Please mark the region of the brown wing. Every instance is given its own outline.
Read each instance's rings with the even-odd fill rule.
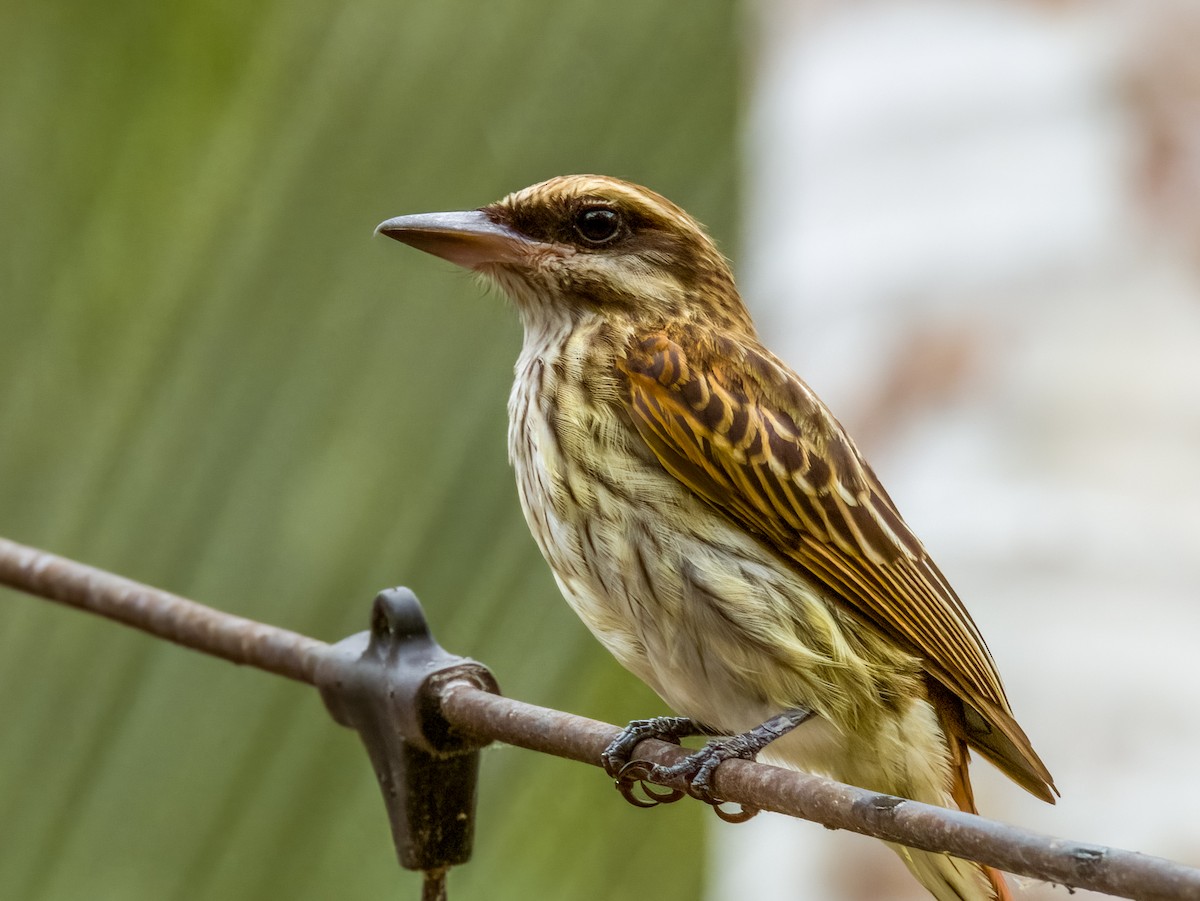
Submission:
[[[666,470],[713,506],[796,562],[870,623],[921,658],[936,683],[933,699],[946,723],[1031,793],[1052,802],[1053,780],[1013,717],[991,654],[965,607],[904,522],[891,499],[828,409],[793,372],[756,344],[728,336],[659,333],[638,338],[621,367],[628,380],[630,413],[637,429]]]

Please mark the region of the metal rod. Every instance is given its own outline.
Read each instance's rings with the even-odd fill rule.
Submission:
[[[422,901],[447,901],[446,870],[434,870],[425,872],[423,876]]]
[[[965,813],[869,791],[816,776],[737,759],[723,762],[716,772],[716,794],[737,803],[928,850],[942,851],[982,862],[1013,873],[1143,901],[1175,901],[1200,898],[1200,870],[1161,858],[1090,843],[1069,841]],[[459,729],[520,747],[594,764],[618,731],[609,724],[491,694],[462,683],[449,686],[442,697],[442,714]],[[690,753],[670,743],[648,740],[639,745],[636,757],[669,767]],[[686,791],[683,779],[662,784]]]
[[[719,767],[714,784],[719,795],[734,802],[929,850],[944,851],[991,865],[1009,872],[1142,901],[1183,901],[1200,899],[1200,870],[1157,857],[1109,847],[1060,839],[964,813],[871,792],[815,776],[742,760],[729,760]],[[0,584],[98,614],[199,651],[312,684],[318,663],[334,654],[330,645],[299,634],[221,612],[149,586],[0,538]],[[611,725],[495,695],[462,682],[450,682],[441,693],[441,714],[456,728],[483,741],[494,740],[599,766],[601,752],[620,730]],[[638,757],[669,765],[688,753],[675,745],[647,740],[638,747]],[[430,891],[444,885],[444,874],[426,881]]]
[[[0,538],[0,584],[106,617],[174,643],[242,665],[247,665],[313,685],[315,668],[322,655],[330,651],[329,645],[301,634],[223,612],[170,593],[39,549]]]

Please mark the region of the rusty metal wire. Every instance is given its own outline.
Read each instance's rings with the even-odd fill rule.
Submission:
[[[1169,900],[1200,898],[1200,870],[1141,853],[1057,838],[952,810],[872,792],[820,777],[742,760],[728,760],[718,768],[715,783],[718,796],[740,804],[806,819],[834,829],[844,829],[923,849],[944,851],[994,866],[1009,872],[1128,898]],[[608,724],[490,694],[462,684],[449,687],[442,699],[443,713],[450,722],[474,735],[595,765],[618,731]],[[687,756],[687,750],[666,742],[643,741],[636,756],[668,767]],[[681,791],[687,786],[681,781],[663,783]]]
[[[307,636],[223,612],[170,593],[48,552],[0,538],[0,583],[33,595],[91,612],[192,649],[242,665],[247,665],[313,685],[316,663],[329,646]]]
[[[943,851],[989,864],[1009,872],[1142,901],[1181,901],[1200,898],[1200,869],[1132,851],[1060,839],[975,816],[868,791],[818,777],[742,760],[729,760],[718,769],[715,784],[718,794],[729,801],[924,849]],[[318,666],[336,655],[333,646],[299,634],[221,612],[186,599],[31,547],[0,538],[0,583],[34,595],[96,613],[186,647],[313,685]],[[455,729],[480,740],[502,742],[599,766],[602,751],[620,732],[615,726],[495,695],[463,682],[450,682],[440,696],[441,715]],[[639,745],[637,757],[666,765],[676,762],[688,752],[675,745],[649,740]],[[667,782],[667,788],[683,789],[687,786]]]

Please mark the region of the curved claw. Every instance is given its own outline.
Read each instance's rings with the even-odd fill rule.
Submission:
[[[644,761],[631,761],[620,768],[615,780],[615,784],[622,796],[634,806],[643,807],[652,807],[661,804],[672,803],[685,797],[685,792],[675,789],[657,786],[649,781],[658,769],[657,765]],[[647,799],[639,798],[633,791],[640,785]]]
[[[635,781],[644,781],[650,778],[654,771],[657,765],[647,761],[641,760],[636,760],[625,763],[620,769],[617,774],[617,778]]]
[[[635,793],[636,786],[645,784],[638,781],[628,781],[617,779],[614,783],[619,792],[626,801],[636,807],[643,808],[651,808],[657,806],[662,802],[651,797],[649,800],[638,797]]]
[[[761,811],[757,808],[746,805],[740,805],[736,811],[727,811],[723,809],[721,805],[723,802],[718,801],[712,804],[714,813],[725,822],[735,824],[743,823],[751,819]]]
[[[642,786],[643,791],[650,797],[655,799],[657,803],[663,804],[676,802],[686,796],[686,793],[676,789],[656,786],[651,783],[643,781]]]
[[[746,805],[739,805],[736,810],[726,810],[721,806],[726,802],[711,793],[710,778],[716,767],[711,759],[702,760],[699,773],[688,773],[690,763],[694,763],[696,754],[671,768],[666,768],[650,762],[641,760],[630,761],[622,766],[616,775],[614,783],[621,795],[631,804],[640,808],[648,808],[677,801],[689,795],[711,806],[715,814],[723,821],[734,824],[745,822],[760,813],[759,809]],[[691,776],[688,791],[660,786],[650,780],[654,778],[677,774],[669,771],[677,769]],[[636,789],[640,786],[645,798],[637,796]]]

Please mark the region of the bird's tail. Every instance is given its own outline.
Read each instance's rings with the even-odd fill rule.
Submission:
[[[977,813],[968,771],[969,755],[966,737],[951,717],[943,718],[932,702],[914,701],[900,715],[877,717],[870,729],[857,733],[841,730],[821,718],[796,729],[766,747],[761,756],[765,761],[824,773],[842,782],[933,805]],[[943,853],[916,849],[889,843],[917,880],[939,901],[1014,901],[1002,874],[997,869]]]
[[[943,853],[924,851],[899,845],[890,845],[899,855],[915,878],[939,901],[1013,901],[1013,897],[1001,873],[993,868],[947,855]]]
[[[888,843],[902,859],[917,880],[939,901],[1013,901],[1013,896],[1001,872],[995,868],[951,856],[945,853],[925,851]],[[965,741],[955,735],[946,735],[950,753],[951,794],[956,805],[965,812],[977,813],[968,772],[968,750]]]

